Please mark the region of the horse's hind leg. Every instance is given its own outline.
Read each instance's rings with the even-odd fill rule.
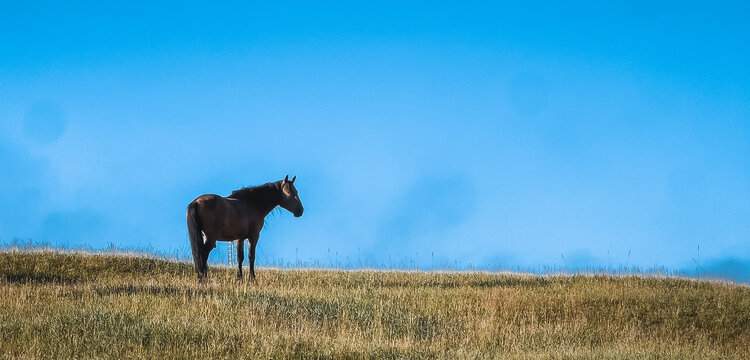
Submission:
[[[199,252],[193,255],[195,270],[199,280],[203,280],[203,274],[204,272],[202,266],[202,258],[203,256],[202,243]]]
[[[245,246],[244,245],[245,239],[239,239],[236,241],[237,251],[237,258],[238,268],[237,277],[238,279],[242,279],[242,267],[244,259],[244,250]]]
[[[206,238],[206,241],[203,247],[202,252],[201,261],[203,276],[204,279],[207,278],[207,269],[208,271],[207,261],[210,253],[216,246],[216,240]]]

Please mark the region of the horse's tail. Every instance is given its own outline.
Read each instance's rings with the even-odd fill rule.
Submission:
[[[203,266],[202,256],[203,242],[203,237],[200,225],[200,220],[197,213],[197,203],[191,202],[188,206],[186,218],[192,253],[195,265],[195,270],[200,278],[204,272],[202,268]]]

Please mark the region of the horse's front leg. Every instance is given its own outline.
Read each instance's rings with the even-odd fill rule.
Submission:
[[[237,278],[241,280],[242,278],[242,267],[244,259],[244,247],[245,249],[244,243],[245,239],[238,239],[237,241],[236,239],[237,253],[237,259],[238,267]]]
[[[255,234],[249,238],[249,259],[250,272],[251,280],[255,281],[256,276],[255,275],[254,266],[255,260],[256,246],[258,242],[259,236],[259,234]]]

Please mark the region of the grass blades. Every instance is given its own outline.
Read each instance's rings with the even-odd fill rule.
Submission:
[[[577,358],[606,359],[723,358],[750,359],[750,290],[747,286],[672,278],[625,276],[542,276],[505,273],[302,270],[259,269],[257,283],[236,281],[234,269],[212,266],[209,283],[198,284],[191,264],[137,256],[0,251],[0,356],[7,358],[309,358],[440,358],[448,359],[501,358]]]

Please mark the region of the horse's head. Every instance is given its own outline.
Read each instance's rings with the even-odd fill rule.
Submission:
[[[287,174],[284,180],[281,181],[280,189],[282,193],[282,198],[280,206],[290,212],[296,217],[302,216],[304,209],[300,199],[298,195],[298,192],[294,185],[296,179],[295,175],[290,181]]]

